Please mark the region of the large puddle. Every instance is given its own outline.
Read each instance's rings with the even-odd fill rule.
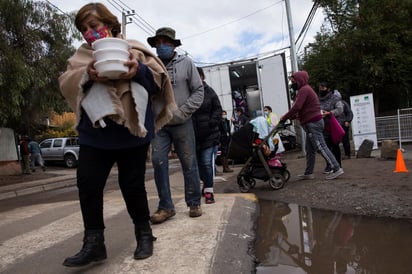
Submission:
[[[412,221],[384,218],[375,218],[343,214],[339,212],[319,210],[293,204],[287,204],[274,201],[260,200],[260,212],[257,226],[257,240],[255,244],[256,257],[259,263],[256,273],[261,274],[286,274],[290,273],[297,274],[303,273],[320,274],[348,273],[377,274],[412,274]]]

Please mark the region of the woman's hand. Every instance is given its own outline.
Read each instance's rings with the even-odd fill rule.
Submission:
[[[104,82],[109,80],[109,78],[105,77],[100,77],[98,76],[98,72],[95,68],[94,65],[96,62],[96,60],[94,60],[90,62],[87,68],[87,73],[89,77],[89,79],[93,81],[97,81]]]
[[[96,61],[97,60],[94,60],[90,62],[87,68],[87,73],[89,77],[89,79],[94,81],[95,80],[98,78],[98,73],[94,66],[94,65]]]
[[[138,71],[139,65],[138,61],[137,60],[132,52],[130,52],[129,56],[129,60],[124,63],[125,66],[129,67],[129,71],[120,75],[119,79],[130,79],[135,76]]]
[[[330,112],[328,111],[322,110],[322,116],[325,117],[330,115]]]

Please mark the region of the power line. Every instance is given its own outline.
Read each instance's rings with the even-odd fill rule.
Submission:
[[[68,17],[70,17],[69,14],[68,14],[62,10],[57,6],[48,0],[44,0],[56,9]]]
[[[157,30],[141,16],[136,12],[135,13],[134,18],[138,20],[142,25],[143,26],[147,29],[153,33]],[[117,0],[125,6],[130,10],[133,10],[123,2],[121,0]]]
[[[318,3],[319,2],[315,1],[311,9],[303,27],[298,37],[295,42],[296,44],[302,36],[303,34],[303,37],[300,43],[298,50],[299,52],[300,47],[301,47],[305,37],[314,18],[318,8]]]
[[[247,15],[234,20],[228,22],[214,27],[199,33],[187,36],[182,39],[187,39],[202,35],[204,34],[212,31],[226,26],[234,23],[245,19],[256,14],[260,12],[268,9],[284,1],[282,0],[268,6],[257,10]]]
[[[132,17],[133,20],[132,23],[139,27],[142,31],[149,35],[153,35],[156,31],[154,27],[152,26],[145,20],[139,15],[130,7],[125,4],[120,0],[107,0],[107,2],[111,4],[114,7],[120,12],[121,12],[123,17],[124,10],[125,11],[132,11],[135,13]],[[193,57],[185,50],[181,47],[176,48],[176,49],[180,54],[190,56],[193,60]]]
[[[107,0],[107,2],[111,4],[114,7],[120,12],[121,12],[122,16],[126,16],[132,19],[131,23],[135,24],[138,27],[148,34],[152,34],[154,32],[153,27],[149,24],[143,19],[132,9],[126,5],[121,1],[111,0]]]

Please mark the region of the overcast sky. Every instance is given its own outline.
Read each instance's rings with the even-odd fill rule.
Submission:
[[[141,41],[149,47],[146,40],[148,36],[153,36],[156,29],[165,26],[174,28],[177,33],[176,38],[180,39],[182,43],[181,50],[188,52],[194,61],[199,65],[226,62],[253,57],[289,46],[289,35],[285,4],[284,0],[209,0],[205,1],[187,0],[155,0],[147,1],[142,5],[142,1],[130,0],[103,0],[99,2],[104,4],[122,21],[122,8],[126,11],[134,10],[136,15],[127,17],[133,21],[126,25],[126,35],[128,39],[135,39]],[[314,3],[310,0],[290,0],[295,39],[301,30]],[[298,53],[303,51],[306,44],[312,41],[315,34],[319,32],[324,16],[321,10],[318,10],[302,44],[299,41],[296,48]],[[76,11],[91,1],[85,0],[47,0],[65,12]],[[145,27],[141,27],[142,23],[137,20],[144,22]],[[289,49],[286,54],[289,56]],[[288,57],[287,62],[291,63]]]

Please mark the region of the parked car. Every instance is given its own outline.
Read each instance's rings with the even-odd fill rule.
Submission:
[[[79,142],[78,137],[64,137],[60,138],[52,138],[44,140],[40,143],[41,150],[43,159],[47,162],[54,162],[52,161],[60,162],[64,162],[67,167],[72,168],[76,167],[78,159],[79,153]]]

